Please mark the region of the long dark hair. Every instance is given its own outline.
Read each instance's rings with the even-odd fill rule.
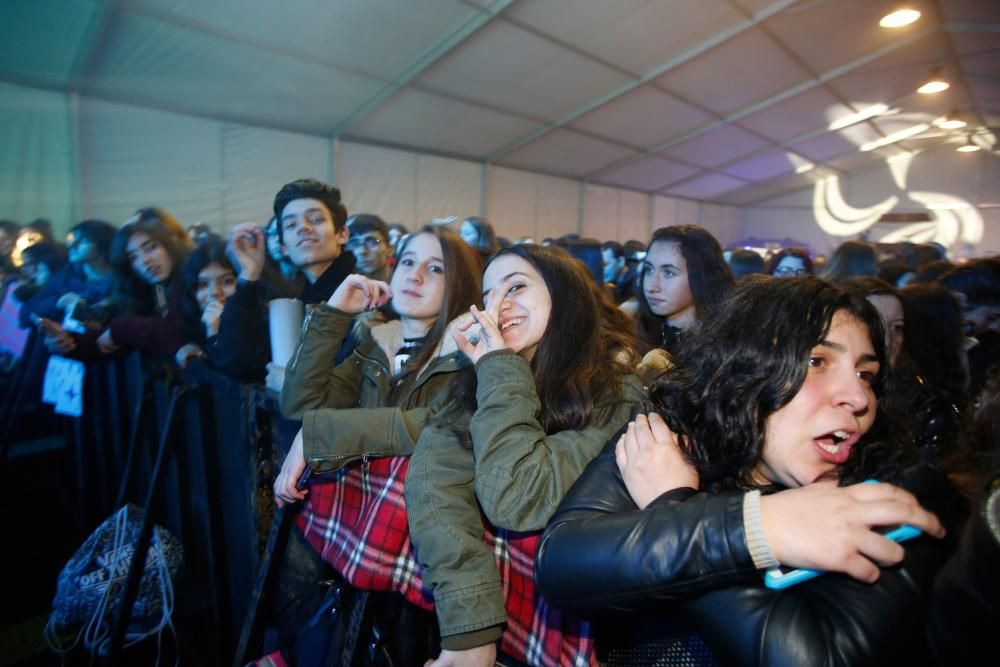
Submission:
[[[721,247],[713,235],[702,227],[695,225],[679,225],[656,229],[646,250],[646,256],[656,243],[673,243],[678,245],[687,265],[687,276],[689,288],[695,305],[696,316],[701,319],[722,300],[734,283],[733,275],[724,258]],[[638,278],[639,324],[638,328],[640,336],[655,347],[659,347],[665,318],[652,312],[645,295],[644,283],[646,270],[644,264]]]
[[[532,371],[541,405],[539,420],[546,433],[586,427],[593,418],[595,399],[607,391],[619,396],[624,378],[632,369],[631,365],[638,342],[629,330],[620,328],[624,322],[615,306],[596,283],[585,266],[560,247],[523,244],[502,249],[491,258],[490,262],[506,255],[516,256],[528,262],[542,276],[551,298],[552,306],[547,326],[531,362]],[[599,416],[603,419],[611,418],[609,414]]]
[[[831,257],[822,275],[825,280],[834,283],[842,283],[856,278],[871,277],[877,277],[879,268],[876,250],[871,244],[859,241],[846,241],[839,246]]]
[[[204,268],[214,263],[232,271],[235,276],[237,272],[226,252],[226,243],[221,240],[215,239],[198,246],[193,250],[179,270],[179,284],[181,292],[180,310],[188,340],[200,343],[205,342],[205,332],[201,322],[202,310],[197,301],[196,293],[198,288],[199,274]]]
[[[176,276],[187,254],[187,250],[179,241],[176,236],[158,221],[150,220],[129,223],[119,229],[111,243],[110,260],[113,272],[112,279],[111,297],[122,313],[128,314],[151,315],[157,314],[157,304],[154,287],[135,274],[132,264],[128,256],[128,244],[132,236],[137,233],[144,233],[164,247],[172,261],[171,274],[165,282],[170,284]]]
[[[481,281],[481,264],[478,254],[455,233],[439,225],[428,225],[407,237],[397,250],[397,257],[402,256],[410,242],[419,234],[430,234],[440,242],[444,264],[445,288],[438,317],[429,330],[419,353],[409,360],[404,368],[404,377],[393,396],[402,396],[415,380],[418,373],[431,358],[438,353],[438,347],[451,321],[468,311],[470,305],[480,303],[482,298]],[[398,317],[390,303],[384,312],[393,317]],[[399,268],[398,262],[392,273]]]
[[[778,279],[759,275],[747,277],[709,317],[698,324],[698,345],[684,345],[675,359],[675,367],[661,377],[652,391],[652,403],[681,440],[682,451],[699,472],[703,487],[712,490],[756,487],[752,474],[763,457],[768,417],[795,398],[806,378],[811,350],[826,337],[836,312],[844,311],[865,325],[881,367],[872,384],[877,398],[884,394],[888,369],[882,321],[878,312],[864,297],[812,277]],[[875,422],[840,473],[842,482],[859,481],[867,476],[881,477],[912,450],[896,441],[884,410],[877,410]]]

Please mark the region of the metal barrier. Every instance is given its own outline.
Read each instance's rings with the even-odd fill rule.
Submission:
[[[134,352],[122,358],[86,364],[83,417],[70,420],[67,441],[75,476],[78,520],[85,535],[129,499],[146,509],[146,521],[122,595],[122,604],[114,626],[107,664],[127,664],[128,658],[121,650],[154,522],[163,525],[183,542],[186,571],[178,587],[175,615],[196,617],[203,642],[199,647],[195,665],[228,664],[233,660],[243,622],[249,609],[273,509],[269,486],[273,477],[272,455],[276,440],[284,440],[277,450],[283,455],[296,428],[287,422],[281,428],[274,395],[259,386],[242,385],[195,361],[181,374]],[[31,386],[30,374],[44,373],[46,355],[39,350],[35,356],[27,355],[18,388]],[[13,397],[19,403],[8,406],[2,424],[5,436],[11,434],[13,421],[26,398],[22,392]],[[52,423],[61,430],[63,418]],[[4,438],[4,454],[11,439]]]

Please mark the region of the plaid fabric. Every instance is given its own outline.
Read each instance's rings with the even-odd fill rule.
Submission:
[[[352,466],[333,475],[315,479],[310,483],[308,496],[295,521],[310,544],[351,584],[359,589],[398,592],[409,602],[427,610],[433,610],[433,593],[423,585],[420,566],[415,559],[409,537],[404,497],[404,484],[409,458],[378,458],[363,466]],[[500,651],[526,664],[548,667],[596,665],[589,623],[565,616],[550,607],[538,596],[533,580],[533,565],[541,534],[504,531],[487,526],[485,539],[494,552],[502,577],[507,613],[507,627],[501,639]]]

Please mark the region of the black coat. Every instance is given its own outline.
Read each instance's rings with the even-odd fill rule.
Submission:
[[[927,597],[934,575],[949,554],[950,542],[922,536],[906,543],[906,556],[901,566],[884,569],[877,583],[869,585],[838,574],[828,574],[779,592],[765,587],[748,551],[744,530],[741,492],[705,493],[683,488],[668,492],[640,512],[632,501],[614,461],[613,443],[593,461],[567,495],[546,529],[536,560],[536,577],[542,595],[557,608],[602,618],[595,624],[601,642],[623,655],[645,654],[646,659],[680,657],[688,664],[711,664],[711,658],[702,661],[705,644],[719,663],[741,665],[925,664],[930,657],[923,631]],[[921,464],[906,471],[895,483],[909,490],[951,530],[960,509],[959,501],[942,474]]]

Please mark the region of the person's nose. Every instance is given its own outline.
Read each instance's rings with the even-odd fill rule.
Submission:
[[[863,413],[869,408],[870,398],[870,388],[866,381],[861,378],[854,369],[845,369],[838,381],[833,398],[835,406],[849,411],[853,414]]]
[[[646,278],[647,284],[647,291],[654,293],[659,293],[661,290],[660,280],[657,274],[654,273]]]

